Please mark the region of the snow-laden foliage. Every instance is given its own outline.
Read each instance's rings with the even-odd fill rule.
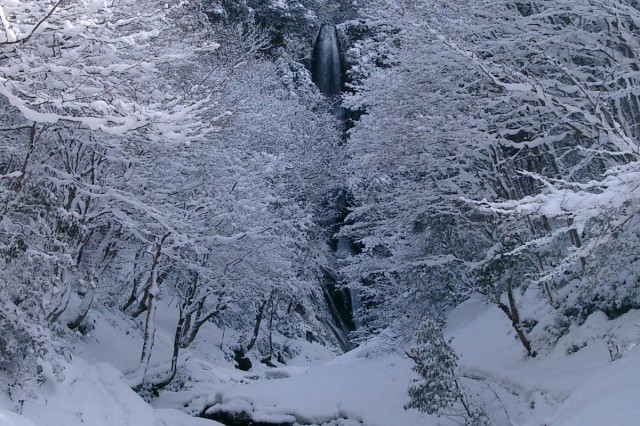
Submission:
[[[371,331],[390,326],[401,334],[425,312],[445,309],[476,290],[503,309],[530,355],[536,352],[528,334],[541,318],[522,318],[522,292],[536,287],[559,324],[533,334],[555,340],[571,322],[581,321],[595,309],[605,309],[613,316],[638,305],[635,266],[631,266],[612,281],[605,279],[608,264],[635,265],[633,218],[637,211],[638,96],[636,71],[638,10],[634,3],[619,1],[473,1],[450,3],[422,0],[409,2],[372,2],[362,11],[368,37],[354,46],[349,58],[360,58],[353,71],[355,92],[345,99],[348,106],[365,113],[350,133],[350,186],[356,202],[343,233],[357,240],[363,251],[343,267],[354,286],[360,286],[365,301],[364,324]]]
[[[460,416],[466,424],[488,424],[486,416],[469,402],[460,385],[456,371],[458,357],[445,339],[440,326],[437,322],[428,319],[422,321],[414,337],[415,345],[406,353],[414,362],[413,370],[420,376],[414,380],[409,390],[410,401],[404,408],[409,409],[415,409],[431,414],[443,415],[451,418]]]
[[[369,10],[370,25],[377,28],[374,42],[362,42],[362,49],[373,49],[363,57],[364,65],[357,70],[359,74],[370,73],[359,91],[347,98],[348,107],[363,109],[365,113],[352,130],[347,148],[350,154],[349,181],[355,205],[348,219],[351,225],[342,230],[363,245],[363,251],[344,271],[355,282],[362,280],[363,299],[373,308],[365,312],[365,325],[373,330],[389,326],[388,318],[399,319],[401,330],[422,316],[426,308],[438,312],[453,304],[465,293],[470,279],[466,264],[481,260],[481,249],[492,237],[494,225],[489,216],[479,215],[460,201],[460,194],[469,192],[492,198],[491,152],[487,149],[477,151],[473,145],[477,140],[486,141],[482,121],[471,119],[467,113],[475,108],[473,97],[464,98],[465,93],[481,90],[483,82],[477,74],[469,73],[463,59],[440,47],[428,31],[415,31],[431,12],[415,9],[412,15],[373,6]],[[435,89],[444,82],[451,91]],[[370,68],[377,63],[382,64],[381,68]]]
[[[142,335],[139,360],[126,368],[128,385],[146,397],[184,377],[180,361],[209,321],[224,329],[220,353],[246,367],[250,357],[270,365],[294,355],[289,341],[335,342],[321,282],[341,275],[361,299],[360,338],[378,334],[415,343],[409,353],[421,378],[411,389],[411,407],[438,414],[453,407],[472,421],[484,421],[462,394],[457,358],[436,323],[421,318],[442,318],[463,300],[478,296],[502,317],[520,348],[511,352],[532,364],[566,343],[562,338],[599,317],[619,318],[640,305],[638,247],[639,108],[637,59],[640,18],[637,3],[624,0],[485,1],[387,0],[364,2],[317,0],[163,2],[153,0],[5,1],[0,7],[0,327],[0,378],[18,407],[44,379],[65,382],[62,356],[70,360],[69,343],[91,332],[97,318],[124,316]],[[344,105],[358,117],[346,136],[315,89],[303,64],[309,59],[311,42],[320,24],[352,19],[359,6],[361,19],[338,25],[350,69]],[[175,306],[171,361],[156,369],[157,329],[167,321],[162,308]],[[622,343],[606,336],[611,362],[625,357]],[[335,205],[347,198],[350,211],[343,224]],[[580,351],[587,341],[566,344],[567,356]],[[342,255],[331,254],[327,240],[341,241]],[[472,373],[464,382],[483,387]]]
[[[20,383],[25,365],[37,381],[36,362],[53,361],[70,330],[84,332],[91,328],[91,309],[119,309],[140,322],[145,339],[138,368],[129,380],[136,389],[146,383],[166,385],[175,374],[178,351],[192,343],[204,321],[215,321],[246,331],[239,344],[260,332],[263,316],[268,317],[268,333],[279,332],[292,338],[311,334],[324,343],[333,341],[324,325],[323,298],[318,284],[324,259],[317,213],[335,186],[338,163],[332,158],[340,137],[335,123],[315,93],[282,83],[280,68],[260,56],[267,43],[259,31],[248,28],[214,29],[196,4],[128,1],[115,4],[89,0],[81,2],[10,2],[0,7],[3,29],[0,35],[0,97],[3,143],[0,153],[0,251],[4,265],[0,276],[3,328],[8,331],[3,344],[25,360],[22,364],[3,357],[2,366]],[[167,377],[150,380],[145,376],[153,347],[157,300],[175,297],[180,313],[173,362]],[[262,345],[266,356],[277,356],[276,349]],[[61,343],[51,344],[55,334]]]
[[[203,0],[204,10],[213,23],[240,23],[257,25],[266,30],[270,36],[270,40],[273,48],[286,48],[278,50],[278,55],[285,55],[292,54],[298,59],[308,59],[311,53],[308,47],[315,37],[322,24],[336,24],[355,18],[359,2],[351,0]]]

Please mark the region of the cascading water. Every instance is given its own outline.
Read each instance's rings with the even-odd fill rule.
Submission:
[[[346,110],[341,106],[340,99],[343,83],[343,62],[337,28],[333,25],[325,24],[321,28],[315,41],[312,58],[312,78],[322,94],[326,96],[331,103],[333,112],[341,122],[345,122]],[[346,337],[348,331],[358,328],[360,324],[356,315],[361,305],[358,290],[351,289],[347,292],[337,287],[338,277],[331,271],[327,276],[328,300],[329,307],[336,321],[336,325],[342,329],[342,334]],[[335,253],[337,259],[343,259],[354,254],[354,248],[347,237],[338,237]],[[340,197],[344,200],[336,208],[345,217],[346,207],[344,197]],[[336,227],[341,227],[343,222],[339,222]]]
[[[321,28],[315,42],[312,59],[312,77],[320,92],[331,99],[333,112],[343,122],[345,118],[345,110],[341,107],[339,96],[342,90],[343,70],[340,44],[336,27],[333,25],[325,24]]]
[[[336,26],[325,24],[321,28],[315,42],[312,60],[312,74],[314,82],[322,93],[327,96],[335,96],[340,94],[342,87],[342,65],[339,41]]]
[[[349,289],[349,295],[351,304],[352,316],[355,329],[360,328],[359,311],[361,308],[361,299],[358,290],[350,286]],[[350,240],[344,236],[339,236],[337,242],[336,255],[340,260],[355,255],[355,250]]]

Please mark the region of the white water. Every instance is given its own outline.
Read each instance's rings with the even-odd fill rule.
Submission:
[[[315,42],[312,61],[312,72],[313,80],[322,94],[332,99],[333,112],[341,121],[345,121],[345,111],[341,106],[339,97],[342,87],[342,65],[340,51],[340,44],[336,27],[332,25],[323,25],[320,30]],[[352,315],[355,327],[358,328],[360,325],[357,314],[361,307],[361,302],[358,290],[349,286],[349,293],[352,309]],[[336,254],[338,258],[345,258],[354,255],[354,250],[350,241],[345,237],[339,237],[337,244]]]
[[[313,54],[313,66],[312,72],[314,81],[322,93],[327,96],[335,96],[340,94],[341,89],[342,69],[340,55],[340,49],[336,27],[331,25],[323,25],[316,39]]]

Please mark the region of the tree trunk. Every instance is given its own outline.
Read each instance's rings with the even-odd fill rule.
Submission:
[[[256,317],[255,324],[252,337],[245,349],[245,353],[250,351],[254,346],[257,340],[258,334],[259,334],[260,326],[264,316],[264,311],[267,304],[269,300],[265,300],[259,307]]]
[[[195,279],[191,282],[185,297],[181,302],[179,308],[179,318],[174,335],[173,348],[170,369],[166,376],[158,382],[154,383],[153,388],[157,390],[164,388],[173,380],[177,372],[177,364],[184,337],[185,331],[189,325],[191,313],[186,310],[191,304],[196,288],[198,279],[198,275],[196,274]]]
[[[139,365],[134,375],[134,383],[131,388],[136,391],[140,390],[143,386],[154,342],[155,332],[155,320],[156,298],[159,296],[160,290],[158,283],[158,265],[162,250],[162,245],[170,233],[166,233],[161,239],[156,239],[154,255],[151,270],[151,275],[146,290],[146,298],[147,302],[146,307],[147,314],[145,324],[143,339],[143,345]]]
[[[515,300],[512,287],[509,283],[507,287],[507,295],[509,303],[509,307],[498,301],[498,305],[511,321],[513,327],[516,332],[518,338],[524,347],[527,353],[527,356],[534,357],[536,356],[536,352],[532,351],[531,344],[522,327],[518,309]]]
[[[92,304],[94,298],[96,286],[95,278],[92,272],[89,281],[89,288],[87,292],[84,296],[77,315],[74,319],[67,323],[68,328],[72,330],[77,329],[86,317]]]
[[[580,248],[582,245],[580,238],[576,229],[572,228],[570,231],[571,240],[576,248]],[[586,267],[586,260],[584,256],[580,256],[580,260],[583,271]]]
[[[52,312],[48,313],[47,320],[51,323],[55,323],[66,309],[68,305],[70,297],[70,292],[69,285],[65,284],[63,292],[60,297],[60,299],[57,305]]]
[[[132,318],[136,318],[147,310],[148,305],[147,301],[148,297],[148,291],[149,287],[147,286],[144,291],[144,295],[135,311],[130,314]],[[156,274],[155,281],[157,286],[161,285],[162,281],[166,276],[166,274]],[[139,295],[137,293],[133,299],[135,301]]]
[[[273,327],[275,314],[280,301],[280,299],[275,299],[273,295],[270,299],[270,303],[269,322],[268,326],[269,332],[268,340],[269,342],[269,359],[273,358]]]
[[[142,278],[138,276],[134,276],[132,282],[132,287],[130,295],[128,299],[121,308],[122,311],[125,312],[129,309],[140,295],[139,284]],[[142,251],[138,251],[135,257],[134,272],[135,270],[135,266],[138,264]]]
[[[35,150],[36,134],[36,127],[37,123],[34,122],[29,128],[29,139],[27,152],[25,156],[25,159],[20,170],[21,174],[16,180],[13,186],[14,192],[19,192],[22,188],[22,187],[26,174],[29,164],[31,156]]]
[[[189,328],[184,329],[189,331],[183,338],[182,345],[181,343],[182,348],[187,348],[195,339],[202,325],[218,314],[225,309],[225,306],[219,303],[217,307],[204,315],[198,315]]]
[[[156,383],[154,383],[153,388],[157,390],[161,389],[167,386],[174,378],[177,372],[177,364],[179,356],[181,345],[181,341],[183,336],[184,330],[185,316],[183,315],[183,311],[181,308],[179,320],[175,330],[173,346],[173,351],[171,361],[170,369],[167,375],[163,379]]]
[[[148,300],[148,306],[143,338],[143,345],[139,365],[134,376],[136,382],[132,387],[134,391],[140,390],[144,384],[144,380],[148,367],[154,342],[155,332],[155,299],[158,292],[151,292],[150,290]]]
[[[148,309],[149,305],[148,298],[149,300],[149,293],[148,288],[144,291],[144,295],[137,307],[134,311],[130,314],[132,318],[136,318],[146,311]]]

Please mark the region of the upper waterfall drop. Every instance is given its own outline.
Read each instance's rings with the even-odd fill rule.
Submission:
[[[342,63],[340,45],[338,37],[337,29],[334,25],[326,24],[321,27],[314,46],[312,60],[312,76],[314,82],[322,93],[327,96],[335,96],[339,95],[342,89]]]

